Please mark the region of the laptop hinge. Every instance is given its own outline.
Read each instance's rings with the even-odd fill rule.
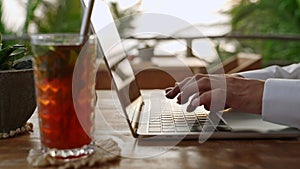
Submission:
[[[135,110],[132,122],[132,125],[131,123],[134,133],[134,137],[138,137],[137,131],[139,126],[140,117],[141,111],[142,113],[142,108],[144,104],[144,102],[142,98],[143,97],[139,97],[138,99],[138,103]]]

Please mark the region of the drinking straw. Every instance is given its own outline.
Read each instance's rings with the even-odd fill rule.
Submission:
[[[89,31],[90,25],[90,20],[92,12],[93,7],[94,5],[94,1],[96,0],[90,0],[89,3],[89,4],[85,10],[84,8],[84,12],[82,21],[81,25],[80,34],[81,36],[86,37]],[[84,4],[83,1],[82,4]]]

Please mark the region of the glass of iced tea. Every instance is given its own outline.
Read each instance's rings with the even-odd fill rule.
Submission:
[[[96,40],[94,36],[83,37],[76,34],[39,34],[31,36],[31,41],[33,56],[33,62],[38,110],[39,123],[42,149],[43,153],[48,153],[50,156],[61,159],[70,159],[88,156],[94,152],[93,141],[95,101],[95,80],[97,67],[96,60],[97,55]]]

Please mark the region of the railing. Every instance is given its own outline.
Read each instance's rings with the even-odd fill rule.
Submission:
[[[186,42],[186,56],[194,56],[193,51],[191,47],[192,45],[192,41],[196,39],[219,39],[223,38],[230,39],[251,40],[257,39],[260,40],[270,40],[289,41],[300,41],[300,35],[291,35],[293,34],[285,35],[271,35],[273,34],[268,35],[254,34],[250,35],[234,34],[224,34],[226,35],[206,36],[194,36],[192,37],[186,36],[162,37],[142,37],[130,36],[125,39],[132,39],[144,41],[151,40],[161,41],[172,40],[179,40],[177,39],[185,40]]]
[[[270,35],[254,34],[247,35],[239,34],[225,34],[223,35],[219,35],[213,36],[215,35],[209,36],[192,36],[194,37],[186,36],[182,36],[166,37],[168,36],[161,37],[157,36],[155,37],[142,37],[130,36],[125,38],[128,39],[132,39],[144,41],[151,40],[161,41],[176,40],[180,39],[186,41],[186,56],[194,56],[193,51],[191,47],[193,42],[193,40],[200,39],[222,39],[220,38],[230,39],[251,40],[251,39],[268,40],[289,41],[300,41],[300,35],[296,34],[288,34],[280,35],[268,34]],[[19,36],[13,35],[3,35],[2,39],[3,41],[20,40],[26,41],[30,39],[29,35],[23,35]]]

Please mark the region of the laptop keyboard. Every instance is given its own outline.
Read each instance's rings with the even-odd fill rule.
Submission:
[[[149,132],[158,133],[190,132],[213,131],[217,132],[220,131],[230,131],[231,129],[223,119],[220,119],[218,125],[213,125],[212,121],[209,117],[206,110],[202,109],[198,109],[194,112],[183,112],[181,106],[171,100],[162,106],[162,112],[151,112],[150,114],[148,130]]]

